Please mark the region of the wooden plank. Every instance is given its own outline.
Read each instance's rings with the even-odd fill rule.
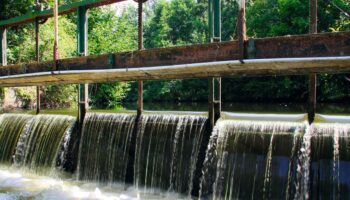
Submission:
[[[7,27],[28,23],[34,22],[36,18],[39,19],[44,19],[48,18],[53,17],[53,9],[47,9],[49,10],[37,11],[28,11],[28,13],[24,15],[5,20],[1,20],[0,22],[0,26]],[[61,15],[71,13],[76,11],[78,7],[86,7],[87,9],[101,6],[124,1],[126,0],[82,0],[77,2],[76,2],[59,6],[58,10],[58,14]]]
[[[0,86],[21,86],[44,85],[52,84],[75,83],[113,82],[118,81],[143,80],[168,79],[179,79],[194,78],[217,77],[242,76],[282,75],[299,75],[311,73],[350,73],[350,56],[345,57],[304,58],[260,59],[243,60],[243,62],[237,60],[189,64],[162,66],[122,69],[83,70],[46,72],[42,72],[34,74],[25,74],[0,77]]]
[[[219,61],[236,60],[240,59],[239,49],[237,41],[225,42],[175,47],[166,48],[150,49],[138,51],[91,56],[87,56],[58,60],[58,70],[86,70],[109,69],[127,69],[144,67],[164,66],[182,64],[197,63]],[[255,58],[259,59],[272,58],[283,58],[345,56],[350,56],[350,32],[341,32],[337,33],[328,33],[307,35],[278,37],[274,38],[255,39],[256,54]],[[54,62],[27,63],[7,66],[0,68],[0,76],[15,75],[27,73],[31,73],[52,71]],[[246,41],[246,48],[248,44]]]
[[[269,38],[255,39],[256,53],[255,58],[271,58],[302,57],[316,57],[337,56],[341,56],[350,55],[350,32],[339,32],[335,33],[325,33],[304,35],[288,36]]]

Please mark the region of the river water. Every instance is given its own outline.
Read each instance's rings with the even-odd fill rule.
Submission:
[[[298,114],[307,112],[307,105],[300,103],[222,103],[222,111],[230,112],[245,113],[261,113],[284,114]],[[155,111],[160,112],[179,111],[208,112],[208,104],[204,102],[197,103],[181,102],[183,103],[163,102],[144,102],[144,111]],[[350,104],[340,103],[318,103],[317,106],[317,113],[323,114],[338,115],[350,115]],[[113,113],[124,112],[135,112],[137,106],[136,103],[124,103],[117,107],[113,108],[106,108],[102,109],[98,108],[90,108],[90,112],[109,112]],[[77,114],[77,108],[66,108],[62,109],[42,109],[41,114],[63,114],[67,115],[76,116]],[[36,110],[35,109],[23,110],[18,109],[14,110],[10,110],[2,111],[7,113],[10,112],[18,113],[35,114]]]
[[[140,191],[132,186],[113,184],[103,185],[85,181],[78,181],[73,177],[64,177],[64,175],[60,175],[56,172],[50,171],[47,176],[41,175],[22,169],[17,169],[13,167],[2,165],[4,166],[0,166],[0,199],[3,200],[30,199],[41,200],[63,200],[80,199],[113,200],[126,199],[124,200],[133,199],[186,199],[178,194],[173,193],[155,192],[154,189],[151,193],[144,190]]]
[[[77,109],[44,109],[41,113],[51,115],[26,115],[22,113],[34,114],[35,110],[17,110],[13,111],[21,114],[2,114],[0,127],[17,127],[0,132],[0,137],[12,135],[19,141],[9,145],[7,140],[1,139],[7,144],[9,151],[4,151],[3,144],[0,148],[4,160],[0,166],[0,200],[27,199],[185,199],[200,195],[204,198],[216,199],[281,198],[285,199],[306,197],[330,197],[328,193],[337,198],[348,198],[350,194],[350,181],[348,168],[350,161],[349,143],[350,125],[350,106],[333,104],[319,105],[315,123],[310,126],[306,122],[305,106],[293,104],[224,104],[222,117],[212,132],[206,133],[207,104],[151,104],[147,103],[144,114],[138,119],[135,115],[135,105],[127,104],[114,109],[90,109],[85,120],[79,148],[72,148],[78,160],[76,173],[62,172],[66,162],[66,155],[70,154],[70,142],[74,145],[73,139],[75,117],[61,115],[77,116]],[[18,125],[21,118],[27,126]],[[127,177],[129,172],[133,175],[130,182]],[[11,165],[7,164],[13,157],[15,162]],[[327,192],[320,192],[319,188],[327,189]],[[16,151],[11,158],[14,146]],[[202,180],[197,176],[203,173]],[[17,136],[11,132],[18,132]]]

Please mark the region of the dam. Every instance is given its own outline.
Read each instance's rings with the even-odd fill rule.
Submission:
[[[143,45],[143,30],[142,17],[144,1],[138,0],[138,50],[125,52],[112,52],[100,55],[89,55],[87,50],[88,10],[96,7],[122,2],[122,0],[81,0],[59,6],[55,4],[53,8],[34,8],[24,15],[0,21],[1,54],[0,87],[43,86],[55,84],[78,84],[78,112],[73,116],[58,114],[44,114],[40,107],[40,92],[37,88],[37,114],[6,113],[0,114],[0,199],[209,199],[350,199],[350,117],[348,113],[341,116],[318,113],[316,107],[317,74],[348,74],[350,70],[350,32],[317,33],[317,0],[310,0],[310,33],[303,35],[292,35],[264,38],[248,38],[246,33],[245,0],[240,0],[237,21],[237,38],[231,41],[221,42],[221,0],[209,0],[208,19],[210,42],[206,44],[198,44],[161,48],[145,49]],[[285,76],[286,75],[308,76],[309,83],[307,109],[297,114],[248,113],[222,110],[221,77]],[[35,32],[39,33],[40,23],[51,17],[58,21],[58,16],[76,13],[77,31],[77,57],[60,59],[55,45],[53,60],[40,61],[39,38],[36,34],[36,62],[8,64],[7,32],[11,27],[35,22]],[[208,78],[208,98],[206,111],[146,111],[143,106],[143,82],[151,80],[189,79]],[[89,110],[89,84],[117,81],[137,81],[137,109],[125,112],[100,112]]]

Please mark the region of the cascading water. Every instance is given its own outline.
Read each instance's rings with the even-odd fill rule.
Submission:
[[[59,161],[61,153],[60,152],[65,145],[64,142],[68,142],[67,138],[73,128],[75,124],[75,118],[67,116],[53,115],[37,115],[32,118],[26,125],[21,135],[17,145],[15,154],[14,159],[14,164],[17,166],[25,166],[31,169],[35,170],[42,167],[46,168],[52,168],[56,166]]]
[[[306,186],[309,199],[349,199],[350,197],[350,143],[350,124],[320,123],[318,124],[314,124],[311,130],[311,140],[310,146],[311,152],[310,157],[311,163],[309,180],[302,181]]]
[[[136,117],[134,115],[122,114],[104,114],[90,113],[86,115],[83,126],[83,130],[80,144],[78,162],[78,179],[83,180],[112,183],[114,181],[124,182],[126,177],[127,167],[130,156],[129,153],[131,139],[135,124]]]
[[[295,155],[300,144],[300,139],[305,128],[304,123],[284,122],[272,122],[220,120],[214,129],[208,146],[206,158],[204,164],[200,195],[202,199],[210,198],[215,199],[286,199],[293,191],[292,181],[295,177],[296,160]]]
[[[190,195],[193,185],[194,176],[195,172],[200,148],[205,136],[205,129],[207,118],[198,116],[155,115],[146,115],[141,117],[136,143],[135,163],[134,168],[135,173],[134,182],[138,188],[144,187],[153,188],[158,188],[170,191],[179,192]]]
[[[250,120],[219,120],[212,133],[208,145],[209,135],[207,131],[207,118],[199,116],[167,115],[145,115],[138,118],[134,115],[124,114],[106,114],[88,113],[84,121],[82,135],[72,133],[75,126],[75,118],[66,116],[42,115],[37,116],[8,114],[0,115],[0,162],[6,164],[14,160],[15,166],[25,166],[25,170],[29,168],[36,172],[42,172],[41,168],[49,168],[50,172],[56,167],[61,167],[67,162],[72,162],[74,170],[78,159],[77,177],[81,180],[108,183],[101,194],[101,185],[90,183],[79,189],[66,186],[62,181],[55,182],[51,188],[47,181],[52,183],[53,179],[39,178],[36,186],[27,184],[29,179],[11,171],[20,169],[0,165],[0,191],[7,191],[4,197],[35,198],[43,194],[51,196],[51,191],[66,191],[69,197],[103,199],[111,195],[117,195],[121,198],[142,198],[174,199],[198,193],[200,172],[203,171],[200,194],[200,199],[350,199],[350,193],[350,134],[350,123],[317,123],[310,126],[304,123]],[[129,183],[129,179],[134,180],[135,188],[112,183]],[[72,185],[81,185],[80,181],[70,179]],[[171,193],[155,192],[155,189],[166,190]],[[70,146],[76,146],[77,151],[70,152]],[[11,184],[17,181],[20,176],[21,185]],[[29,196],[22,196],[34,187]],[[117,193],[108,194],[112,190]],[[204,150],[207,146],[206,156]],[[0,199],[4,196],[0,193]]]
[[[0,162],[5,163],[3,162],[8,162],[9,164],[12,160],[12,157],[15,151],[16,145],[21,134],[27,122],[31,119],[32,115],[12,114],[2,114],[0,117]]]

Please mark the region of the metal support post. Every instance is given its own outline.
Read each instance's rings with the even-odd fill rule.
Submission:
[[[0,59],[2,66],[6,66],[7,64],[7,36],[6,38],[7,34],[7,31],[5,27],[0,27],[0,35],[1,45],[0,52],[1,50],[0,55]]]
[[[315,118],[317,99],[316,93],[317,87],[317,77],[316,73],[313,73],[309,74],[309,89],[308,108],[308,118],[309,124],[313,123],[313,122]],[[310,0],[309,3],[309,21],[309,34],[313,34],[317,33],[317,0]]]
[[[38,17],[35,21],[35,32],[36,48],[36,61],[39,62],[40,62],[40,54],[39,56],[40,50],[39,46],[40,38],[39,31],[40,25],[39,26],[39,21]],[[36,114],[39,114],[41,109],[40,104],[41,106],[40,95],[40,86],[37,86],[36,89],[37,102],[36,107]]]
[[[142,0],[139,0],[138,3],[138,49],[141,50],[144,48],[143,43],[143,4]],[[138,82],[138,91],[137,110],[137,114],[139,117],[142,113],[143,109],[143,82],[144,81],[140,80]]]
[[[216,42],[220,42],[221,40],[221,0],[214,0],[213,6],[214,8],[214,36],[213,40]]]
[[[87,56],[88,54],[88,22],[87,9],[84,7],[79,7],[77,11],[77,21],[78,19],[77,26],[77,45],[78,55],[83,56]],[[86,112],[88,109],[88,84],[79,84],[78,107],[78,121],[81,127],[85,116]]]
[[[210,78],[209,81],[209,97],[208,101],[209,107],[208,116],[210,123],[210,128],[212,129],[215,125],[216,121],[221,117],[221,77],[216,77],[218,78]],[[221,1],[219,0],[208,0],[209,13],[208,14],[209,18],[208,23],[209,21],[209,31],[210,41],[213,42],[220,42],[221,40]]]
[[[54,46],[53,51],[54,65],[54,69],[52,70],[58,70],[57,61],[59,58],[59,54],[58,50],[59,46],[58,31],[58,1],[56,0],[54,0],[54,6],[53,10],[54,20]]]
[[[208,17],[209,39],[210,42],[213,42],[214,32],[214,14],[213,1],[215,0],[208,0]]]
[[[208,116],[210,121],[210,125],[212,129],[214,127],[216,122],[221,116],[221,78],[210,78],[209,83],[209,111]]]
[[[245,0],[240,0],[239,3],[239,9],[237,25],[237,36],[239,49],[240,59],[244,60],[245,51],[244,47],[244,43],[247,39],[246,32],[246,26],[245,9]]]

